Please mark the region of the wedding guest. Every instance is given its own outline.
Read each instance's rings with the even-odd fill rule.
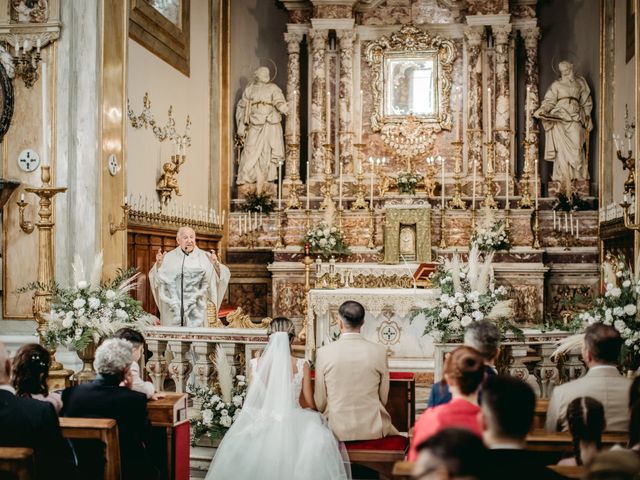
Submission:
[[[62,407],[62,401],[60,395],[55,392],[49,392],[47,381],[48,380],[50,363],[50,354],[44,347],[38,344],[28,344],[19,348],[14,357],[12,371],[12,384],[16,391],[16,395],[22,397],[30,397],[39,400],[51,403],[54,407],[58,415]]]
[[[640,470],[640,457],[637,453],[626,450],[620,449],[614,450],[604,451],[597,454],[590,466],[587,467],[587,470],[583,479],[588,480],[637,480]]]
[[[130,342],[120,339],[107,339],[96,350],[94,365],[98,375],[95,381],[66,389],[62,394],[63,404],[62,415],[68,417],[111,418],[117,420],[121,455],[122,479],[156,479],[158,473],[149,460],[147,447],[151,432],[146,407],[147,400],[144,394],[130,390],[132,379],[130,372],[130,366],[133,360],[133,349]],[[97,453],[95,446],[82,441],[75,445],[84,478],[93,478],[101,474],[104,464],[101,451]],[[124,381],[126,386],[119,386]]]
[[[483,427],[483,440],[489,449],[487,465],[489,478],[493,480],[540,480],[565,478],[549,470],[544,464],[544,457],[535,452],[526,450],[526,437],[533,423],[536,398],[532,389],[529,385],[515,377],[498,375],[488,378],[483,387],[483,402],[481,406],[481,419]]]
[[[500,346],[501,335],[499,330],[493,322],[486,320],[472,323],[465,332],[464,337],[464,344],[473,348],[479,352],[483,358],[485,363],[485,378],[497,374],[495,364],[500,351]],[[427,406],[431,407],[446,403],[451,400],[451,394],[444,378],[439,383],[433,385],[428,402]],[[481,403],[481,391],[480,389],[478,401]]]
[[[627,447],[633,451],[640,452],[640,376],[636,376],[633,381],[630,388],[629,401],[630,418],[629,427],[629,439]]]
[[[125,327],[120,329],[115,333],[114,338],[118,338],[129,341],[133,346],[133,360],[130,366],[130,372],[132,379],[130,386],[132,390],[145,394],[148,399],[156,399],[161,397],[157,395],[156,396],[154,384],[141,378],[139,362],[141,357],[144,352],[145,343],[144,336],[139,332],[133,329]]]
[[[605,424],[604,407],[600,402],[591,397],[581,397],[573,400],[569,405],[567,411],[567,420],[573,441],[574,457],[563,459],[557,464],[566,466],[585,465],[589,465],[602,446],[601,441],[602,433],[605,428]]]
[[[589,369],[585,376],[555,387],[550,398],[547,414],[545,427],[547,431],[567,430],[568,426],[566,415],[568,404],[577,397],[590,396],[602,403],[607,421],[606,429],[612,431],[627,431],[629,422],[628,405],[630,380],[619,373],[617,365],[623,341],[619,333],[614,327],[599,322],[586,327],[582,352],[582,356]]]
[[[339,321],[341,336],[338,340],[320,348],[317,352],[316,363],[315,392],[314,397],[317,408],[328,420],[330,428],[340,441],[370,440],[398,434],[385,407],[389,392],[389,376],[386,350],[384,346],[367,341],[360,333],[365,317],[364,307],[356,301],[346,301],[339,308]]]
[[[59,423],[58,417],[52,404],[46,401],[37,400],[28,396],[17,396],[14,387],[10,384],[11,363],[4,345],[0,342],[0,447],[18,447],[29,448],[34,451],[34,455],[37,480],[54,478],[53,471],[56,478],[74,478],[75,462],[69,443],[63,438]]]
[[[413,476],[414,480],[481,480],[485,478],[484,470],[487,459],[487,450],[479,437],[467,430],[456,428],[445,428],[417,446],[418,455],[414,467]]]
[[[444,375],[452,394],[452,401],[426,410],[416,422],[408,458],[413,462],[417,457],[417,451],[416,446],[446,427],[459,427],[468,429],[479,437],[483,434],[478,418],[480,410],[477,401],[477,393],[483,379],[485,371],[483,358],[475,349],[465,346],[461,346],[446,356],[444,364]]]

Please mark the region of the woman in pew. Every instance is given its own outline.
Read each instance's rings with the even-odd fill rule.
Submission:
[[[567,419],[573,442],[574,456],[560,461],[558,465],[568,466],[583,465],[589,465],[602,446],[601,441],[602,433],[605,428],[605,417],[603,404],[591,397],[579,397],[570,402],[567,409]]]
[[[44,347],[38,344],[28,344],[19,348],[14,357],[12,368],[12,383],[17,396],[28,397],[51,403],[58,414],[62,408],[62,401],[60,395],[54,392],[49,392],[47,382],[49,373],[50,361],[50,354]]]
[[[418,445],[443,429],[449,427],[455,427],[464,428],[481,437],[482,431],[478,418],[480,410],[477,400],[478,396],[478,390],[484,378],[485,372],[483,357],[474,349],[467,346],[461,346],[446,356],[444,364],[444,375],[452,395],[452,399],[450,402],[427,409],[420,417],[416,423],[408,457],[410,461],[415,461],[417,456],[416,447]]]

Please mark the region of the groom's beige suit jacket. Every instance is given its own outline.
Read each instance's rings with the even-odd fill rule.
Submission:
[[[389,377],[386,350],[383,346],[367,341],[359,334],[348,333],[342,335],[340,339],[319,349],[316,356],[315,391],[314,397],[318,410],[327,418],[331,429],[340,441],[364,440],[380,438],[399,433],[393,426],[389,415],[385,408],[389,392]]]

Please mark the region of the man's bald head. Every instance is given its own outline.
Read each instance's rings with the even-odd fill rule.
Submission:
[[[10,384],[11,360],[10,362],[9,354],[4,344],[0,341],[0,385],[6,384]]]
[[[181,249],[187,253],[190,253],[195,248],[196,244],[196,236],[195,232],[192,228],[183,226],[179,228],[176,238],[177,242]]]

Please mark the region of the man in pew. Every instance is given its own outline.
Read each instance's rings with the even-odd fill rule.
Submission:
[[[386,350],[383,346],[368,341],[361,336],[360,331],[365,319],[365,311],[362,305],[354,301],[346,301],[339,307],[341,338],[319,349],[316,356],[315,402],[318,409],[328,420],[331,429],[340,441],[370,440],[398,434],[385,407],[389,392],[389,377]]]
[[[558,479],[565,478],[548,469],[544,464],[544,457],[538,453],[526,450],[526,437],[532,426],[536,399],[533,391],[529,385],[514,377],[497,375],[486,379],[483,390],[483,402],[481,406],[481,416],[484,430],[483,437],[485,443],[489,449],[487,465],[488,469],[488,478],[495,480],[534,480]]]
[[[554,388],[549,403],[545,427],[547,431],[566,431],[568,427],[566,415],[568,404],[576,398],[590,396],[602,403],[604,407],[607,431],[617,431],[624,432],[628,431],[629,418],[628,403],[631,380],[621,375],[616,367],[623,341],[618,331],[613,327],[598,322],[586,328],[582,352],[582,356],[589,370],[585,376]]]
[[[11,363],[4,344],[0,343],[0,447],[21,447],[34,449],[36,479],[55,478],[74,478],[75,462],[69,443],[63,438],[59,424],[58,417],[52,404],[28,397],[17,397],[10,381]]]
[[[96,351],[94,366],[98,374],[95,381],[69,388],[62,393],[63,405],[62,415],[66,417],[93,418],[110,418],[116,420],[119,434],[122,480],[131,479],[141,480],[158,478],[158,472],[149,459],[147,448],[151,432],[147,411],[147,399],[145,394],[133,391],[128,387],[132,381],[130,371],[133,355],[132,343],[121,339],[110,339],[103,342]],[[104,464],[101,449],[83,440],[75,443],[79,461],[79,466],[85,478],[96,478]],[[125,386],[119,386],[124,381]]]

